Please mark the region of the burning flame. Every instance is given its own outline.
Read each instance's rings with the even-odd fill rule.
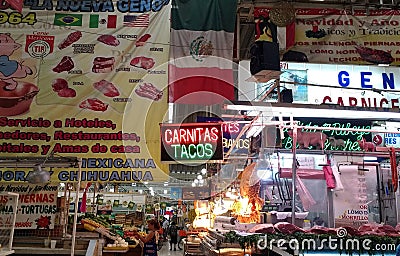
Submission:
[[[237,219],[240,223],[258,223],[259,221],[259,213],[262,207],[263,202],[262,199],[257,196],[251,199],[248,197],[244,197],[236,201],[233,205],[232,209],[232,213]]]

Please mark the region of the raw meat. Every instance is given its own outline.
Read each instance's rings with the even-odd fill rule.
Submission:
[[[378,225],[376,229],[374,231],[381,233],[380,232],[387,234],[399,233],[396,230],[396,229],[389,225]]]
[[[71,33],[58,45],[58,47],[60,50],[65,48],[69,46],[80,39],[82,37],[82,33],[80,31],[76,31]]]
[[[136,57],[131,60],[130,65],[147,70],[152,68],[154,66],[155,62],[152,58],[145,57],[143,56],[138,56],[140,57]]]
[[[364,231],[366,232],[361,232],[360,235],[363,236],[385,236],[386,234],[382,232],[370,231]]]
[[[396,231],[399,232],[400,232],[400,223],[398,223],[395,228]]]
[[[135,46],[137,47],[144,46],[148,39],[152,37],[151,36],[150,34],[146,34],[142,36],[135,42]]]
[[[284,234],[292,234],[296,232],[300,232],[304,233],[305,231],[301,228],[297,227],[297,226],[292,224],[288,222],[279,222],[274,225],[274,227],[275,229]]]
[[[307,233],[318,234],[330,234],[335,235],[337,234],[336,229],[333,229],[320,226],[315,226],[310,229],[306,231]]]
[[[91,110],[95,111],[99,111],[103,112],[107,110],[108,106],[109,105],[96,98],[88,98],[79,104],[79,107],[82,108]]]
[[[64,88],[59,91],[58,92],[58,96],[63,97],[68,97],[72,98],[76,96],[76,91],[72,88]]]
[[[359,232],[361,233],[369,231],[374,231],[377,227],[378,226],[377,223],[369,223],[361,225],[358,229]]]
[[[71,57],[67,56],[64,56],[57,66],[53,68],[53,71],[59,73],[63,72],[64,71],[69,71],[73,69],[74,67],[74,63]]]
[[[110,72],[113,70],[115,61],[114,57],[96,57],[93,62],[92,72],[97,73],[105,73]]]
[[[115,36],[111,35],[102,35],[97,38],[98,41],[103,43],[107,45],[113,46],[117,46],[121,43],[120,42]]]
[[[344,227],[340,227],[346,229],[347,233],[348,234],[352,236],[359,236],[360,234],[360,232],[356,229],[352,227],[348,226],[342,226]]]
[[[275,233],[275,229],[273,224],[259,224],[255,226],[248,230],[246,231],[249,233],[264,233],[271,234]]]
[[[157,101],[161,99],[163,95],[163,92],[157,89],[153,84],[149,83],[145,83],[140,85],[139,84],[139,88],[135,89],[136,94],[142,97],[144,97],[152,100]]]
[[[115,97],[120,95],[120,94],[118,90],[114,85],[114,84],[103,79],[93,84],[94,88],[98,90],[108,97]]]
[[[68,83],[65,79],[59,78],[55,79],[52,83],[52,87],[53,91],[58,92],[63,89],[68,88]]]

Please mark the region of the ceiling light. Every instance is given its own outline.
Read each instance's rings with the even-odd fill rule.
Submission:
[[[204,175],[208,172],[207,171],[204,167],[202,170],[201,168],[201,174]]]

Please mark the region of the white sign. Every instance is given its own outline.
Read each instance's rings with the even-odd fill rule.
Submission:
[[[17,211],[15,226],[16,229],[54,229],[55,217],[58,210],[57,205],[57,193],[58,189],[56,185],[49,184],[45,185],[6,184],[0,185],[0,227],[8,225],[12,219],[13,214]],[[5,194],[1,194],[7,192],[13,192],[19,194],[18,209],[14,209],[14,198]]]

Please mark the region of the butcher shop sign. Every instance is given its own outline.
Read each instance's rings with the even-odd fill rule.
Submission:
[[[168,165],[161,162],[159,133],[158,124],[163,122],[168,110],[167,97],[170,18],[171,4],[169,0],[149,1],[132,0],[72,1],[24,1],[23,11],[17,11],[7,3],[12,1],[0,0],[0,158],[46,157],[52,155],[63,157],[77,157],[82,159],[82,180],[107,182],[164,181],[168,176]],[[0,182],[25,182],[29,169],[19,168],[0,168]],[[79,172],[75,169],[51,168],[51,182],[77,182]]]
[[[349,8],[338,9],[330,8],[296,8],[296,17],[293,26],[283,27],[282,31],[278,31],[278,40],[282,39],[279,45],[291,50],[288,54],[285,60],[290,61],[321,63],[356,64],[382,64],[399,65],[400,61],[400,54],[398,37],[400,33],[399,27],[400,23],[400,11],[392,9],[371,9],[360,7]],[[256,40],[261,40],[266,37],[264,32],[270,8],[267,7],[263,8],[255,8],[254,14],[256,25]],[[295,35],[294,40],[288,40],[290,35]]]

